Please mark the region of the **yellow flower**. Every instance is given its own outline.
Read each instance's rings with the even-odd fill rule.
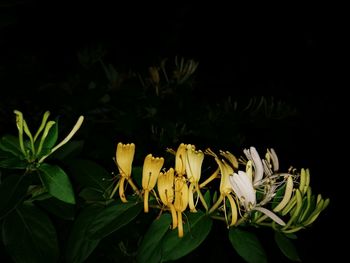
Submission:
[[[195,146],[191,145],[187,145],[187,150],[185,167],[187,178],[190,183],[189,190],[189,205],[191,212],[196,212],[194,198],[193,192],[194,193],[195,191],[206,209],[207,210],[208,209],[205,201],[200,191],[198,183],[200,179],[201,175],[201,169],[204,158],[204,154],[201,150],[196,151]]]
[[[175,197],[174,206],[177,213],[178,231],[178,235],[179,237],[183,237],[183,231],[182,212],[187,208],[188,202],[188,192],[189,192],[185,177],[179,176],[175,178]]]
[[[127,202],[127,200],[125,196],[125,187],[124,189],[125,180],[131,185],[134,191],[138,193],[138,189],[137,188],[131,179],[132,164],[135,152],[135,144],[131,143],[132,144],[124,144],[120,142],[119,142],[117,146],[116,153],[116,157],[115,161],[119,171],[120,176],[121,176],[120,180],[116,185],[112,192],[111,196],[111,198],[114,194],[118,187],[119,189],[119,195],[122,201],[123,202]]]
[[[144,197],[144,211],[147,213],[149,210],[148,206],[148,202],[149,192],[153,189],[156,184],[160,171],[164,163],[164,158],[154,157],[153,158],[152,154],[148,154],[145,158],[143,168],[142,182],[142,186],[145,192]]]
[[[223,207],[225,215],[226,221],[228,224],[228,226],[232,226],[237,223],[238,213],[236,203],[232,195],[232,187],[230,183],[229,176],[234,173],[234,171],[232,167],[224,160],[220,160],[216,154],[209,149],[207,149],[206,153],[214,157],[220,169],[221,178],[220,185],[220,196],[217,201],[211,208],[208,213],[211,213],[217,209],[220,206],[222,202],[224,203]],[[231,211],[231,220],[229,224],[226,209],[226,197],[230,203]]]
[[[159,196],[164,205],[168,207],[170,209],[172,217],[173,224],[173,228],[174,230],[177,226],[177,217],[175,208],[173,204],[174,198],[174,169],[170,168],[167,172],[163,173],[162,172],[159,174],[157,184]]]
[[[187,145],[183,143],[181,143],[178,148],[176,153],[175,162],[175,171],[177,175],[182,176],[185,174],[186,164],[185,165],[187,150]]]

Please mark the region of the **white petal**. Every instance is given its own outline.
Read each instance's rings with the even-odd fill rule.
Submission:
[[[259,211],[263,213],[272,219],[272,220],[281,225],[284,226],[286,225],[284,221],[271,211],[265,208],[261,207],[256,207],[253,209]]]
[[[263,171],[264,173],[263,166],[260,156],[255,148],[256,147],[250,147],[250,151],[251,157],[253,161],[255,169],[254,178],[254,185],[258,185],[256,184],[261,181],[263,177]]]

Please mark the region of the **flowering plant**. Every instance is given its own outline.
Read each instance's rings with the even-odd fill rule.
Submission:
[[[100,244],[104,244],[105,240],[118,241],[120,251],[124,251],[123,257],[131,258],[140,262],[160,262],[180,259],[191,252],[207,239],[215,221],[222,222],[222,226],[226,226],[228,237],[235,251],[247,262],[266,262],[267,258],[262,246],[252,228],[270,228],[274,231],[276,243],[285,256],[294,261],[300,260],[292,241],[295,237],[295,233],[311,225],[329,204],[329,199],[312,193],[310,185],[310,173],[308,169],[298,169],[291,167],[286,171],[281,171],[278,157],[274,149],[268,149],[262,159],[255,146],[243,150],[243,154],[238,158],[229,151],[198,150],[194,145],[181,143],[176,150],[168,149],[163,153],[168,157],[155,157],[152,153],[145,156],[142,166],[135,166],[134,159],[136,152],[134,143],[117,143],[115,161],[117,173],[113,176],[103,167],[92,161],[78,158],[83,146],[79,141],[71,140],[83,123],[84,117],[80,116],[73,128],[61,142],[56,144],[58,137],[58,121],[48,121],[50,113],[45,112],[37,132],[33,135],[22,113],[15,110],[18,137],[6,135],[0,139],[0,218],[2,226],[2,242],[7,252],[15,262],[25,262],[29,259],[36,262],[84,262]],[[135,252],[129,253],[125,247],[125,241],[137,239]]]

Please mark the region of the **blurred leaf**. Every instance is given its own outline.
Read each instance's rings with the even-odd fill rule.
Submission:
[[[99,239],[92,239],[88,238],[88,232],[92,223],[95,218],[104,207],[95,205],[90,205],[92,206],[85,207],[80,213],[77,217],[75,221],[68,240],[65,252],[67,262],[72,263],[77,263],[84,262],[97,246],[100,241]]]
[[[207,190],[204,196],[204,198],[209,208],[212,204],[211,201],[211,197],[210,192],[211,191]]]
[[[0,149],[2,149],[4,151],[10,152],[14,155],[20,157],[24,156],[23,155],[19,143],[19,138],[12,135],[4,135],[0,140]]]
[[[211,229],[212,225],[212,219],[203,212],[199,211],[196,213],[189,213],[187,218],[188,222],[184,226],[184,236],[181,238],[178,237],[178,231],[176,230],[169,231],[163,239],[162,244],[163,249],[162,256],[162,261],[174,260],[178,259],[188,254],[198,247],[202,243],[209,233]]]
[[[231,227],[229,231],[229,238],[232,245],[238,254],[246,261],[252,263],[263,262],[267,262],[266,254],[260,242],[254,233],[247,231],[235,227]]]
[[[130,201],[127,203],[123,203],[118,201],[116,202],[112,202],[97,214],[94,220],[90,225],[89,229],[88,234],[91,239],[101,239],[105,237],[127,224],[135,218],[141,211],[143,207],[143,203],[135,203]]]
[[[2,153],[0,157],[0,166],[1,168],[14,169],[24,169],[28,166],[28,162],[24,160],[22,160],[15,156],[11,153],[9,152],[5,152],[1,151]]]
[[[75,204],[75,199],[73,189],[69,179],[65,172],[58,166],[54,165],[50,165],[45,163],[39,167],[39,174],[42,181],[44,185],[52,196],[66,203]]]
[[[55,198],[51,197],[52,198],[46,198],[37,202],[38,205],[42,207],[47,211],[60,218],[67,220],[73,220],[74,218],[74,206],[65,202],[59,200]]]
[[[283,186],[278,189],[274,197],[272,203],[271,201],[272,205],[272,209],[273,209],[280,203],[283,198],[285,190],[285,183]]]
[[[301,261],[297,252],[296,248],[290,239],[289,239],[284,235],[281,233],[276,231],[274,236],[275,240],[276,243],[283,254],[289,259],[293,261]]]
[[[88,188],[84,188],[79,194],[79,196],[83,198],[84,200],[89,201],[105,201],[106,199],[106,198],[103,191],[99,189],[87,187]]]
[[[101,166],[89,160],[78,159],[69,163],[69,167],[68,168],[72,177],[77,180],[78,183],[84,187],[87,187],[102,190],[104,193],[110,187],[111,183],[110,178],[111,180],[111,175]]]
[[[23,201],[26,195],[29,186],[31,182],[30,178],[28,174],[22,174],[20,175],[11,175],[7,177],[1,182],[0,187],[0,218],[1,218],[13,210],[18,205]]]
[[[165,213],[159,218],[153,221],[153,222],[147,231],[138,250],[137,257],[137,262],[143,263],[156,263],[161,262],[163,238],[169,229],[171,222],[171,214]]]
[[[66,159],[71,158],[80,153],[84,145],[84,141],[83,140],[75,141],[74,140],[68,142],[56,151],[51,155],[50,154],[50,158],[62,160]]]
[[[3,235],[3,241],[7,249],[14,261],[18,263],[23,262],[23,263],[34,262],[57,262],[59,253],[56,233],[55,229],[47,215],[33,205],[22,205],[5,218],[2,228]]]

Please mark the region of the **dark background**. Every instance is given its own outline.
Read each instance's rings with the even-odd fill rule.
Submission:
[[[274,97],[286,101],[299,110],[297,124],[287,131],[281,130],[280,138],[270,138],[268,132],[257,131],[255,136],[250,135],[251,145],[284,142],[281,148],[283,161],[299,167],[311,167],[313,190],[331,198],[331,204],[311,229],[300,232],[298,247],[305,262],[313,262],[342,252],[341,247],[331,248],[334,244],[340,244],[340,236],[347,224],[343,219],[342,191],[347,180],[347,154],[345,154],[347,117],[345,113],[346,98],[340,80],[343,71],[340,66],[344,60],[341,48],[344,37],[342,7],[313,5],[287,6],[239,6],[231,3],[183,4],[177,2],[172,4],[136,3],[121,4],[117,1],[95,1],[91,4],[80,1],[43,1],[25,0],[0,3],[0,83],[1,133],[9,131],[8,124],[13,121],[12,110],[16,108],[25,111],[46,106],[38,104],[39,87],[66,79],[79,69],[77,54],[80,49],[102,45],[108,52],[104,59],[122,70],[141,70],[164,57],[185,56],[199,61],[197,81],[200,88],[200,97],[224,97],[229,95],[237,98],[261,95]],[[57,110],[63,101],[57,100],[52,108]]]

